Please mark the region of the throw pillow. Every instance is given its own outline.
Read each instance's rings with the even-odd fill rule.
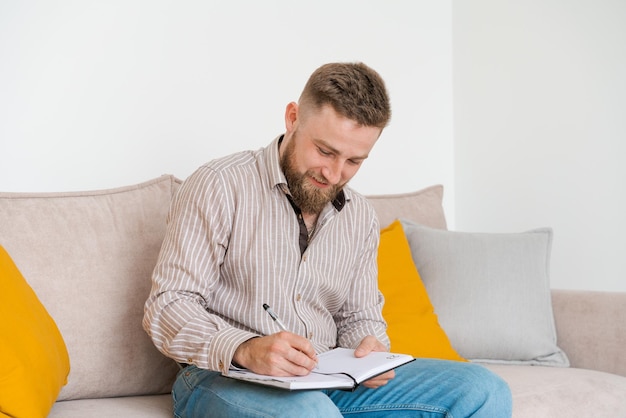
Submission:
[[[444,190],[442,185],[434,185],[417,191],[406,193],[378,195],[373,195],[367,196],[368,200],[374,208],[378,216],[381,227],[385,227],[389,225],[398,218],[402,218],[435,228],[445,229],[447,228],[444,210],[442,204]]]
[[[378,252],[379,288],[385,298],[385,303],[383,309],[383,315],[388,324],[387,332],[391,341],[391,351],[406,353],[418,358],[421,357],[465,361],[454,349],[444,331],[440,326],[438,320],[420,277],[413,263],[409,245],[400,222],[396,221],[381,231],[380,243]]]
[[[552,309],[549,280],[549,266],[552,237],[552,230],[548,228],[539,229],[523,233],[472,233],[444,231],[402,220],[415,264],[421,276],[441,323],[454,347],[465,358],[482,362],[566,366],[570,365],[566,356],[556,343],[556,333]]]
[[[0,337],[0,415],[12,417],[43,417],[47,416],[69,374],[69,357],[64,341],[54,321],[24,278],[4,248],[0,246]]]

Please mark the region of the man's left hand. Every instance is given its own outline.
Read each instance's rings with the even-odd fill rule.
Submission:
[[[374,351],[379,351],[386,352],[387,348],[373,336],[366,336],[355,350],[355,356],[359,358],[365,356]],[[389,381],[395,377],[395,371],[391,370],[387,372],[372,378],[362,383],[363,386],[374,389],[386,385]]]

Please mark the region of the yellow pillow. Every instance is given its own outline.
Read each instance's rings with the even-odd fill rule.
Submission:
[[[432,304],[413,261],[409,245],[401,223],[397,220],[381,231],[380,245],[378,252],[378,274],[379,288],[385,298],[385,303],[383,309],[383,315],[388,324],[387,332],[391,341],[391,351],[400,352],[410,354],[417,358],[432,358],[465,361],[454,349],[444,331],[440,326]]]
[[[46,417],[55,401],[62,387],[66,384],[69,371],[69,358],[65,344],[55,323],[21,274],[4,248],[0,247],[0,416],[19,417]]]

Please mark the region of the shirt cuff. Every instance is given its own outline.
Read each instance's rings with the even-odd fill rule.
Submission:
[[[259,336],[259,335],[245,331],[232,327],[230,327],[217,333],[209,346],[208,361],[210,369],[219,371],[226,374],[231,366],[233,357],[236,350],[241,344],[248,340]]]

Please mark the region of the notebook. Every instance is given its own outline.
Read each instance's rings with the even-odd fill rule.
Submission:
[[[361,383],[383,373],[415,360],[411,355],[385,352],[373,352],[362,358],[354,357],[354,349],[336,348],[327,352],[318,354],[318,364],[308,376],[279,377],[257,374],[245,369],[231,369],[223,375],[230,378],[248,381],[254,383],[291,390],[332,389],[354,390]]]

